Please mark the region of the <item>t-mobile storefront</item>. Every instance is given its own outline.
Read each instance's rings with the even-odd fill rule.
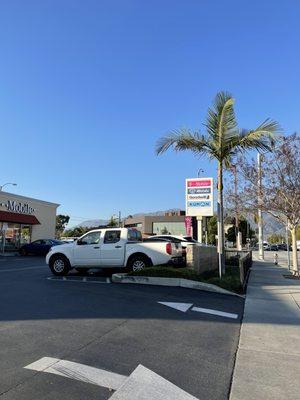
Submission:
[[[44,201],[17,195],[0,191],[0,252],[16,251],[24,244],[38,239],[53,238],[55,237],[56,214],[56,210],[59,204]]]

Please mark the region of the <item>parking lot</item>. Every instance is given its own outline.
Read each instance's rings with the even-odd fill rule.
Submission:
[[[42,257],[10,257],[0,259],[0,370],[0,395],[2,400],[63,399],[110,399],[120,382],[130,376],[139,364],[198,399],[227,399],[238,341],[244,302],[242,298],[180,288],[136,285],[111,284],[108,273],[81,276],[76,272],[66,279],[53,279]],[[48,368],[52,361],[58,366],[55,370]],[[206,313],[207,308],[217,313]]]

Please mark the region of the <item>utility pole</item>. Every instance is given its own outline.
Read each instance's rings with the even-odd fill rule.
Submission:
[[[120,229],[121,226],[121,211],[119,211],[118,216],[118,223]]]
[[[264,261],[264,256],[263,237],[263,222],[261,205],[262,201],[262,173],[261,166],[262,156],[259,152],[257,155],[258,171],[258,232],[259,252],[259,258]]]
[[[237,181],[237,167],[236,165],[232,165],[232,169],[234,176],[234,185],[235,205],[235,230],[236,242],[236,246],[237,250],[241,250],[240,236],[239,233],[239,217],[238,206],[238,202]]]

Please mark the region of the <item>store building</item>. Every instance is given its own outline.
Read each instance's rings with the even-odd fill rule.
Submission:
[[[0,252],[16,251],[24,244],[38,239],[53,238],[55,237],[56,216],[56,211],[59,204],[49,202],[0,191]]]
[[[176,211],[174,212],[166,212],[165,215],[145,215],[129,217],[125,219],[124,223],[124,227],[134,227],[140,230],[144,236],[150,235],[161,234],[186,235],[185,222],[185,211]]]

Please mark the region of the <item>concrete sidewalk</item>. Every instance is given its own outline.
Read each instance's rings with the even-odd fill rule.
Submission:
[[[244,314],[231,391],[230,400],[270,400],[300,400],[300,280],[284,279],[283,275],[289,273],[283,262],[280,267],[268,262],[255,261],[250,276],[247,292]]]

